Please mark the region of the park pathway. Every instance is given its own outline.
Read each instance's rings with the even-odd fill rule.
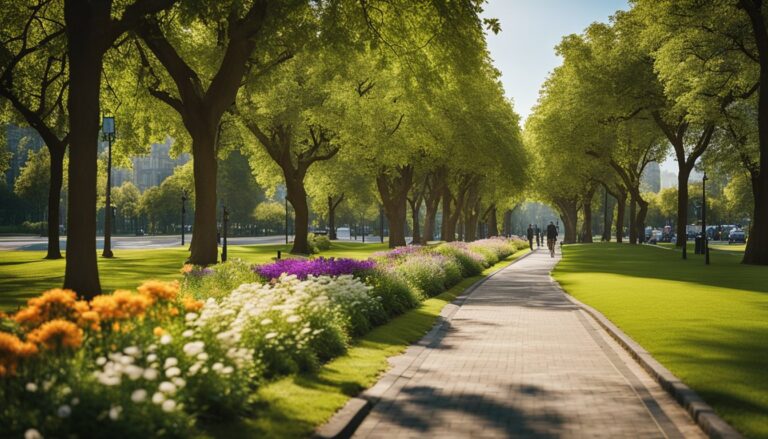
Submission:
[[[546,251],[539,250],[499,272],[476,289],[432,338],[423,342],[416,358],[396,377],[388,376],[393,382],[355,433],[356,438],[494,438],[510,437],[659,438],[703,437],[702,433],[678,405],[585,313],[568,300],[549,274],[560,257],[552,259]]]

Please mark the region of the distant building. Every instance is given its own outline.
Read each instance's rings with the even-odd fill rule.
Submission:
[[[37,151],[44,146],[44,142],[37,132],[34,128],[24,127],[20,127],[8,124],[5,128],[5,138],[7,146],[7,151],[11,153],[10,166],[6,173],[5,178],[7,185],[12,188],[28,158],[29,151]]]
[[[113,170],[113,186],[120,186],[125,181],[131,180],[142,192],[151,187],[158,186],[167,178],[173,174],[175,168],[183,165],[190,161],[190,154],[184,153],[175,158],[171,158],[171,151],[172,139],[167,138],[165,142],[161,144],[152,144],[148,155],[135,157],[132,158],[132,170],[121,168]]]
[[[674,188],[678,186],[677,178],[676,174],[670,171],[661,171],[661,189]]]
[[[645,168],[641,177],[641,191],[657,193],[661,190],[662,182],[660,166],[658,162],[650,162]]]

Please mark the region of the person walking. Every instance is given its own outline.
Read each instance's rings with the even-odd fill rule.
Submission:
[[[532,224],[529,224],[529,226],[527,230],[527,238],[529,242],[529,246],[531,251],[533,251],[533,247],[534,231]]]
[[[536,240],[537,248],[540,248],[541,240],[541,231],[537,224],[535,225],[534,226],[534,231]]]
[[[555,252],[555,248],[558,235],[558,231],[556,227],[553,222],[549,222],[551,223],[547,226],[546,236],[547,234],[547,245],[550,251],[551,258],[554,258]]]

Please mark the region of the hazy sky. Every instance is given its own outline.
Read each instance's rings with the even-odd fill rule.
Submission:
[[[565,34],[579,33],[590,24],[597,21],[605,22],[617,9],[628,9],[627,0],[490,0],[485,6],[484,16],[499,18],[502,30],[498,35],[488,33],[488,45],[495,65],[502,73],[502,80],[507,96],[513,99],[516,111],[521,115],[524,122],[537,100],[539,89],[550,71],[561,63],[561,59],[555,55],[554,48]]]

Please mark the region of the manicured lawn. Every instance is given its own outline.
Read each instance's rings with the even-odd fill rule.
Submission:
[[[0,251],[0,310],[11,311],[26,303],[26,300],[48,289],[61,286],[64,272],[64,260],[43,260],[45,253],[40,251]],[[188,255],[184,248],[173,248],[142,250],[123,250],[115,251],[115,257],[111,259],[99,258],[99,266],[102,288],[107,292],[120,288],[134,288],[147,279],[173,280],[181,277],[179,271]],[[290,248],[285,245],[253,245],[249,246],[232,246],[228,248],[229,259],[239,258],[252,263],[267,262],[276,255],[277,249],[287,253]],[[335,243],[331,250],[323,252],[322,256],[365,258],[373,252],[386,249],[386,244]]]
[[[768,439],[768,267],[742,265],[735,252],[714,250],[710,252],[711,265],[705,267],[702,256],[689,252],[687,261],[681,260],[680,253],[650,246],[635,246],[614,244],[566,245],[563,260],[556,268],[554,276],[567,291],[580,300],[598,309],[712,405],[720,415],[748,437]]]
[[[373,330],[355,342],[346,355],[335,359],[321,367],[316,373],[290,376],[262,387],[256,394],[256,412],[252,417],[242,419],[236,422],[208,426],[206,437],[221,438],[247,437],[294,438],[309,437],[313,429],[325,422],[353,396],[376,383],[381,373],[388,369],[387,358],[402,353],[408,346],[422,337],[433,325],[442,308],[475,282],[493,271],[508,265],[514,260],[528,252],[527,248],[518,252],[485,271],[482,275],[465,279],[445,293],[425,301],[420,307],[410,311]]]

